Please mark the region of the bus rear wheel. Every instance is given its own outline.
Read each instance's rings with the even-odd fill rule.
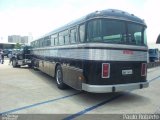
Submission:
[[[60,65],[58,65],[56,69],[56,79],[57,87],[60,89],[64,89],[68,86],[63,82],[63,74],[62,69]]]

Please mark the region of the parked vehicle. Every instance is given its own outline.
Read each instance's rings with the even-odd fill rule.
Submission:
[[[7,57],[8,57],[8,55],[11,51],[12,53],[12,49],[4,49],[3,51],[3,55]]]
[[[148,50],[146,38],[146,26],[145,21],[141,19],[132,14],[123,11],[110,9],[110,10],[97,11],[87,15],[82,18],[68,24],[55,30],[32,42],[31,44],[33,48],[31,53],[34,67],[36,67],[40,70],[47,74],[56,78],[58,88],[63,89],[68,85],[78,90],[82,90],[90,92],[98,93],[115,92],[136,89],[140,89],[148,87],[149,83],[146,78],[147,74],[147,58]]]
[[[149,61],[151,62],[155,62],[159,61],[159,56],[160,58],[159,51],[156,47],[156,49],[149,49]]]
[[[31,49],[31,47],[29,46],[23,46],[22,48],[18,50],[18,49],[13,50],[12,55],[12,66],[14,67],[18,67],[22,66],[27,65],[30,67],[32,67],[32,58],[30,53]]]

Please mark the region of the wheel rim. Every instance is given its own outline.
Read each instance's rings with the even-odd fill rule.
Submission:
[[[62,75],[61,70],[57,70],[56,79],[57,83],[60,84],[61,84],[62,80]]]

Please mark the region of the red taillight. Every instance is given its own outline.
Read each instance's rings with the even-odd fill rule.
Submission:
[[[147,70],[147,64],[146,63],[142,63],[141,68],[141,76],[146,76]]]
[[[108,63],[102,63],[102,78],[109,78],[110,76],[110,64]]]

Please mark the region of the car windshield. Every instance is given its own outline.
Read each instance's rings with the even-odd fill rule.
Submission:
[[[130,22],[127,22],[118,20],[100,19],[96,19],[88,22],[87,29],[87,38],[86,42],[110,43],[123,44],[141,45],[146,45],[146,40],[145,27],[142,25]]]

